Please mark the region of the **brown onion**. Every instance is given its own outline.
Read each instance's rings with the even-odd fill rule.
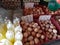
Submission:
[[[51,35],[49,35],[49,39],[52,39],[53,36]]]
[[[30,45],[34,45],[34,41],[32,39],[30,42]]]
[[[37,39],[38,38],[42,35],[38,33],[36,35]]]
[[[57,39],[60,39],[60,35],[56,36],[59,38]]]
[[[28,33],[26,31],[23,35],[24,37],[28,37]]]
[[[33,30],[32,35],[33,36],[37,35],[36,34]]]
[[[32,31],[32,28],[28,27],[28,31]]]
[[[38,28],[35,28],[34,31],[37,32],[38,32]]]
[[[39,39],[37,38],[34,39],[35,44],[38,44],[39,43]]]
[[[41,35],[41,39],[45,39],[45,36],[43,35]]]
[[[28,41],[27,38],[23,38],[23,43],[27,42]]]
[[[24,25],[26,23],[23,21],[22,20],[21,25]]]
[[[39,29],[38,33],[42,33],[44,31],[40,30]]]
[[[26,42],[25,45],[30,45],[29,42]]]
[[[29,36],[28,38],[29,42],[31,40],[33,40],[33,36]]]

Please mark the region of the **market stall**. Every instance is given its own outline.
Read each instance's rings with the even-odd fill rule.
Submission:
[[[29,1],[25,0],[21,0],[23,1],[19,0],[10,0],[12,1],[8,0],[2,0],[2,6],[4,9],[4,11],[0,8],[1,9],[0,12],[0,45],[51,45],[49,44],[53,45],[57,45],[57,42],[59,45],[60,41],[60,7],[59,4],[60,6],[60,1],[58,0],[52,0],[54,1],[50,0],[52,1],[48,0],[27,0]],[[4,12],[5,12],[6,13],[1,13]],[[22,3],[19,2],[21,1]],[[24,8],[21,8],[22,7]]]

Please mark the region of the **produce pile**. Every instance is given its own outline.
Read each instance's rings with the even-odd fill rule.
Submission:
[[[49,40],[58,39],[59,38],[58,31],[55,26],[54,26],[50,20],[45,20],[47,21],[40,21],[39,24],[41,27],[45,35],[46,39],[44,39],[48,41]]]
[[[58,23],[60,26],[60,16],[55,16],[55,19]]]
[[[51,40],[55,40],[60,38],[60,35],[59,35],[57,30],[55,26],[52,24],[50,20],[44,21],[40,20],[42,21],[39,21],[39,23],[34,22],[28,23],[27,23],[23,21],[20,23],[22,27],[23,33],[23,45],[37,45],[41,44],[45,42],[47,42]]]
[[[36,6],[32,8],[24,8],[24,15],[28,15],[33,14],[34,16],[38,15],[37,16],[39,15],[48,14],[54,15],[52,14],[60,14],[60,9],[59,9],[56,11],[51,11],[47,8],[49,7],[43,6]]]
[[[57,29],[56,28],[52,23],[51,20],[40,20],[36,22],[34,20],[32,16],[33,15],[29,15],[27,16],[23,16],[23,19],[22,17],[20,21],[20,19],[16,17],[13,21],[13,24],[9,19],[5,19],[3,24],[3,26],[1,22],[0,31],[0,45],[39,45],[49,41],[52,40],[60,39],[60,36]],[[45,19],[44,17],[43,19]]]
[[[19,22],[20,22],[19,18],[14,19],[13,23],[10,20],[7,20],[5,19],[4,25],[3,26],[1,25],[2,27],[0,28],[0,45],[23,45],[22,40],[23,39],[22,29]],[[1,23],[2,24],[2,23]]]

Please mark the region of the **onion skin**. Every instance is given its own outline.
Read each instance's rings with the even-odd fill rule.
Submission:
[[[33,30],[32,35],[33,36],[34,36],[35,38],[36,34]]]
[[[29,36],[28,38],[28,42],[29,41],[33,40],[33,36]]]
[[[42,35],[38,33],[36,35],[37,39],[38,38]]]
[[[38,44],[39,43],[39,39],[37,38],[34,39],[35,44]]]
[[[24,37],[28,37],[28,33],[26,31],[23,35]]]
[[[34,40],[30,41],[30,45],[34,45],[34,41],[32,41]]]
[[[28,27],[28,31],[30,31],[31,33],[32,29],[33,28]]]
[[[38,32],[38,28],[35,28],[34,31],[37,32]]]

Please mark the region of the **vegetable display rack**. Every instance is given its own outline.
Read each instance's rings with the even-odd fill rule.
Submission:
[[[20,3],[21,4],[20,0],[2,0],[2,6],[5,8],[9,9],[13,9],[20,8],[21,7]]]

